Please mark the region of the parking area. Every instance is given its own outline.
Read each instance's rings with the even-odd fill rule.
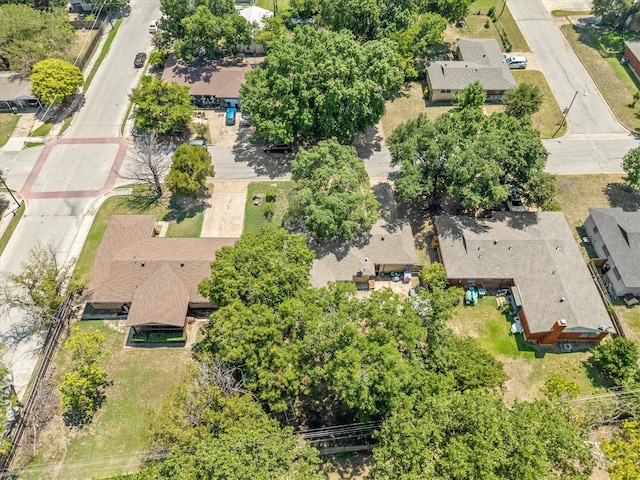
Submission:
[[[225,125],[225,110],[202,110],[208,123],[211,139],[211,145],[219,147],[233,147],[236,143],[238,139],[238,134],[240,119],[240,115],[238,111],[235,125]]]

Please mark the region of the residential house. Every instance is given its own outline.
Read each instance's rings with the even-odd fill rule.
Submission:
[[[493,212],[492,217],[479,219],[465,216],[437,216],[434,222],[439,257],[446,268],[449,284],[465,287],[473,286],[508,291],[527,341],[543,345],[552,345],[558,342],[598,342],[614,329],[590,272],[576,244],[569,226],[561,212]]]
[[[239,15],[246,19],[249,24],[253,24],[257,29],[261,29],[265,26],[264,19],[266,18],[273,17],[273,11],[253,5],[238,11]],[[255,42],[256,41],[252,38],[251,44],[244,46],[243,50],[245,53],[262,54],[264,53],[264,46]]]
[[[583,227],[593,248],[599,257],[607,260],[603,267],[603,277],[605,284],[613,295],[620,297],[627,295],[640,296],[640,212],[626,212],[619,208],[589,208],[589,215],[584,223]]]
[[[487,101],[494,101],[501,100],[507,90],[517,87],[511,71],[505,63],[505,59],[499,46],[495,39],[459,39],[456,52],[457,60],[437,61],[428,62],[426,70],[427,83],[430,101],[452,101],[456,93],[465,89],[468,85],[477,81],[482,85],[487,95]]]
[[[629,66],[638,78],[640,78],[640,41],[636,40],[626,40],[624,43],[624,47],[623,58],[627,61]]]
[[[92,268],[89,289],[89,303],[96,310],[120,310],[127,314],[126,324],[136,332],[184,330],[188,310],[213,308],[210,300],[200,295],[197,288],[200,281],[210,276],[210,265],[215,259],[216,251],[223,247],[233,245],[237,239],[233,238],[167,238],[155,236],[155,215],[113,215],[109,220]]]
[[[312,285],[319,287],[325,286],[330,282],[354,282],[360,287],[365,289],[375,284],[375,280],[382,274],[407,271],[408,274],[419,272],[422,267],[418,263],[412,230],[408,221],[402,220],[397,220],[390,223],[382,219],[375,223],[369,233],[354,241],[341,241],[339,245],[334,245],[328,250],[324,244],[316,245],[316,258],[313,263],[310,278]]]
[[[196,101],[205,99],[213,106],[223,107],[228,106],[239,107],[241,103],[240,98],[240,88],[244,81],[245,72],[252,70],[253,66],[245,63],[237,62],[212,62],[199,59],[189,64],[177,59],[172,54],[167,58],[161,79],[166,81],[188,86],[191,95]]]
[[[41,107],[39,100],[31,91],[31,83],[28,77],[23,76],[14,72],[0,72],[0,111],[7,111],[22,110],[26,108],[36,108]]]

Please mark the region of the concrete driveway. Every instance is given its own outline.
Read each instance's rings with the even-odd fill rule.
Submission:
[[[241,237],[243,228],[244,212],[248,185],[251,181],[243,180],[212,180],[209,184],[213,186],[213,192],[209,201],[210,207],[205,210],[201,237]]]

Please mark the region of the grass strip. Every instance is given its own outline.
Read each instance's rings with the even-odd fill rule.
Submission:
[[[86,93],[101,64],[109,51],[112,43],[119,28],[123,19],[119,17],[116,21],[112,29],[109,33],[100,53],[84,83],[83,88],[84,93]]]
[[[0,114],[0,147],[4,146],[8,141],[16,127],[18,122],[20,118],[20,115],[15,115],[9,113],[5,114]]]
[[[25,204],[23,200],[18,208],[15,213],[3,235],[0,238],[0,256],[6,247],[21,218],[23,214],[25,209]]]

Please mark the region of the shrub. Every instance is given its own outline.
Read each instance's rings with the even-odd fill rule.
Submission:
[[[487,16],[493,19],[495,19],[496,15],[495,11],[495,7],[493,6],[491,7],[490,7],[488,11]]]
[[[273,202],[275,201],[277,196],[277,192],[276,188],[272,187],[268,187],[266,191],[266,202]]]
[[[264,206],[264,216],[270,221],[271,221],[275,212],[275,207],[274,203],[266,203]]]

